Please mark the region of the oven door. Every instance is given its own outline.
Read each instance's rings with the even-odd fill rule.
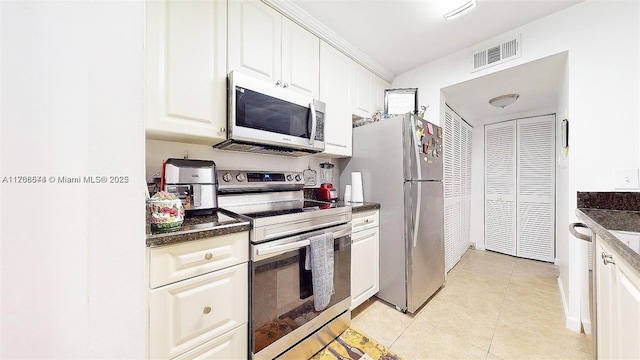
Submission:
[[[254,359],[272,359],[315,332],[336,317],[348,310],[350,305],[351,223],[341,225],[252,246],[251,283],[251,347]],[[334,234],[334,292],[328,305],[323,311],[315,311],[311,271],[305,269],[306,250],[310,237],[329,232]]]
[[[325,106],[322,102],[303,96],[288,89],[277,86],[238,72],[231,72],[229,76],[229,139],[272,146],[306,150],[314,152],[324,151],[324,118]]]

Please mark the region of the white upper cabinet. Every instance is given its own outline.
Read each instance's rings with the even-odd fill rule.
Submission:
[[[320,42],[319,38],[304,29],[287,18],[282,17],[282,74],[281,78],[284,86],[288,86],[289,88],[302,94],[309,95],[315,99],[319,98],[319,85],[320,57],[319,52],[320,46]]]
[[[146,130],[148,138],[196,142],[210,145],[226,139],[226,43],[227,39],[226,24],[227,5],[225,1],[158,1],[147,1],[146,8],[147,15],[146,42]]]
[[[258,0],[230,0],[228,4],[229,8],[228,16],[229,22],[228,47],[228,71],[238,70],[272,82],[276,85],[284,87],[313,98],[318,98],[319,88],[319,38],[288,19],[267,5]]]
[[[374,77],[369,71],[357,63],[353,62],[352,64],[351,77],[351,87],[352,109],[354,115],[364,118],[369,118],[373,113],[373,107],[372,96],[374,84]]]
[[[351,85],[352,113],[357,116],[363,118],[369,118],[373,116],[376,111],[384,111],[384,90],[389,88],[390,84],[380,78],[356,62],[352,62],[350,77]]]
[[[372,98],[373,100],[373,112],[380,111],[384,114],[384,106],[385,90],[389,89],[391,85],[387,82],[381,79],[382,78],[375,77],[374,82]]]
[[[347,157],[352,155],[352,127],[349,79],[350,67],[353,61],[342,53],[326,43],[322,42],[320,48],[320,100],[327,104],[325,115],[325,152],[321,155],[341,157]]]

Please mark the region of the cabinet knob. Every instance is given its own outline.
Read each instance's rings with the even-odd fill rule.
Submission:
[[[211,311],[212,310],[211,307],[207,306],[206,306],[203,311],[204,314],[209,314]]]
[[[282,88],[286,88],[290,85],[288,83],[284,83],[282,86],[284,87]]]
[[[604,265],[613,264],[615,264],[615,262],[612,255],[605,254],[603,251],[601,254],[601,257],[603,261]]]
[[[276,85],[278,86],[282,86],[282,82],[279,80],[277,80]]]
[[[207,260],[211,260],[213,257],[214,256],[210,253],[208,253],[205,255],[205,259]]]
[[[220,132],[226,132],[226,128],[225,127],[221,127],[220,130]]]

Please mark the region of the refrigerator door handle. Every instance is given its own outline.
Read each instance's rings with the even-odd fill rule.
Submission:
[[[410,118],[410,124],[412,137],[415,143],[414,142],[413,146],[415,157],[416,175],[416,179],[422,179],[420,159],[420,152],[418,144],[421,140],[418,137],[416,129],[416,123],[413,115],[411,113]]]
[[[422,188],[420,183],[414,183],[417,187],[417,195],[415,205],[415,213],[413,231],[413,245],[414,249],[417,246],[418,232],[420,220],[420,211],[421,205],[420,203],[422,198],[421,193],[421,188]],[[410,115],[411,130],[412,136],[415,142],[413,147],[415,156],[415,160],[416,170],[417,179],[422,179],[421,171],[420,156],[419,149],[417,145],[420,140],[417,136],[415,119],[413,115]]]
[[[417,186],[417,194],[415,206],[415,215],[413,231],[413,245],[414,249],[417,246],[418,232],[420,221],[420,215],[421,201],[422,197],[421,192],[422,185],[418,182],[415,182],[417,183],[413,183]]]

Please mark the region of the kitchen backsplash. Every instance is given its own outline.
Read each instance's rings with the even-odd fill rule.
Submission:
[[[640,192],[577,192],[577,207],[580,208],[601,209],[605,209],[629,211],[640,211]]]
[[[336,165],[336,161],[318,156],[308,156],[293,158],[235,152],[214,149],[210,146],[157,140],[146,140],[146,179],[150,178],[155,174],[160,173],[162,161],[168,158],[182,158],[186,155],[191,159],[212,160],[216,163],[217,169],[263,170],[274,171],[296,171],[301,172],[308,168],[315,170],[317,178],[316,189],[320,184],[320,163],[329,161]],[[339,186],[339,173],[335,170],[333,176],[335,186]]]

